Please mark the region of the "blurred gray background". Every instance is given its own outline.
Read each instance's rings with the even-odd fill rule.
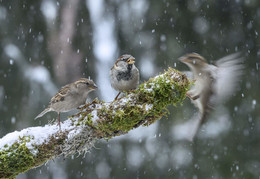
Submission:
[[[176,108],[169,106],[170,113],[168,118],[164,118],[149,127],[141,127],[124,136],[117,137],[108,141],[99,141],[90,153],[84,156],[74,156],[65,159],[60,158],[18,176],[19,179],[36,178],[136,178],[260,178],[260,112],[259,108],[260,96],[259,80],[260,50],[259,38],[260,28],[260,1],[254,0],[236,0],[232,1],[222,0],[215,1],[195,0],[160,1],[154,0],[112,0],[108,1],[100,0],[88,0],[84,1],[76,0],[57,1],[51,0],[30,0],[8,1],[0,0],[0,137],[15,130],[19,130],[32,126],[45,125],[51,120],[57,117],[57,113],[49,113],[38,120],[34,120],[35,116],[45,108],[51,98],[61,86],[74,81],[81,77],[91,77],[99,87],[98,91],[91,93],[89,101],[97,97],[102,100],[111,101],[118,94],[111,88],[108,76],[110,69],[115,61],[121,54],[128,53],[136,57],[136,66],[140,69],[142,82],[158,74],[170,66],[182,71],[189,68],[177,61],[178,57],[190,52],[195,52],[199,53],[212,63],[219,58],[238,51],[243,52],[246,58],[245,65],[245,72],[237,92],[224,104],[217,107],[206,124],[200,130],[194,144],[181,139],[182,125],[192,117],[196,110],[187,98],[182,106]],[[68,114],[62,114],[63,121],[66,117]]]

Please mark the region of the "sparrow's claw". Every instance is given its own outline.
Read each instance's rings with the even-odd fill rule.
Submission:
[[[60,111],[58,114],[58,124],[57,124],[59,127],[59,132],[61,130],[60,117]]]
[[[87,104],[86,104],[81,107],[76,108],[81,111],[84,109]]]
[[[190,94],[186,93],[186,96],[192,100],[195,100],[199,98],[199,95],[191,96]]]
[[[114,101],[116,101],[121,93],[120,91],[115,98]]]
[[[82,111],[84,109],[97,102],[97,98],[96,98],[91,102],[89,103],[82,106],[83,107],[81,107],[76,108]]]

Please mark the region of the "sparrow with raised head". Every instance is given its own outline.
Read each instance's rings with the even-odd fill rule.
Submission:
[[[58,124],[60,129],[60,113],[62,112],[66,112],[75,109],[81,105],[85,104],[87,97],[89,93],[90,92],[97,89],[96,85],[92,80],[84,78],[82,78],[72,83],[66,85],[60,89],[58,93],[53,97],[52,97],[50,102],[47,108],[38,115],[35,119],[41,117],[48,112],[52,111],[56,111],[58,114]]]
[[[241,77],[243,69],[243,64],[244,58],[240,57],[240,53],[235,53],[224,57],[216,61],[216,65],[208,64],[204,57],[196,53],[192,53],[183,56],[179,58],[180,61],[188,66],[193,74],[194,86],[188,91],[186,95],[191,99],[194,104],[198,109],[200,114],[197,124],[193,133],[190,137],[192,141],[199,128],[205,121],[210,111],[218,104],[222,102],[232,95],[236,88],[237,84]]]
[[[116,96],[115,100],[117,99],[121,92],[126,91],[132,90],[137,88],[139,84],[139,71],[134,64],[135,63],[135,59],[133,56],[126,54],[119,57],[110,71],[110,76],[111,86],[117,91],[119,91],[118,95]]]

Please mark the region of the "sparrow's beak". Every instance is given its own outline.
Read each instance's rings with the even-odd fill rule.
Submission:
[[[183,63],[188,63],[189,61],[189,59],[185,56],[183,56],[177,59]]]
[[[135,58],[129,58],[127,61],[128,64],[134,64],[135,62]]]
[[[96,84],[94,84],[89,87],[94,90],[98,88]]]

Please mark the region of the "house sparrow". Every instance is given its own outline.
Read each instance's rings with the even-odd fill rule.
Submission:
[[[96,84],[91,80],[84,78],[82,78],[78,80],[61,88],[59,92],[53,97],[52,97],[50,102],[47,108],[38,115],[35,119],[41,117],[46,113],[52,111],[56,111],[58,114],[58,124],[60,128],[60,112],[66,112],[76,108],[80,106],[81,105],[85,104],[87,97],[89,93],[97,88]]]
[[[232,95],[236,88],[242,74],[243,67],[242,63],[245,59],[242,57],[240,57],[240,53],[235,53],[224,57],[216,61],[216,65],[208,64],[203,57],[196,53],[192,53],[183,56],[179,58],[180,61],[188,66],[192,72],[193,75],[194,85],[186,94],[192,101],[199,111],[200,115],[196,125],[193,134],[189,137],[192,141],[199,128],[205,121],[209,113],[213,108],[213,107],[222,102]]]
[[[131,89],[136,89],[139,84],[139,71],[134,64],[135,63],[135,59],[133,56],[126,54],[119,57],[110,71],[110,77],[111,85],[115,90],[119,91],[118,95],[116,96],[115,100],[117,99],[121,92],[126,91],[133,90]]]

